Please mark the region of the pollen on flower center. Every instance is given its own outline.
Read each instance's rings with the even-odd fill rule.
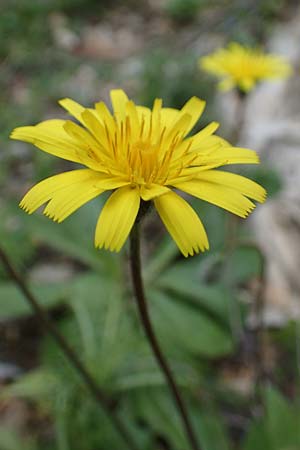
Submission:
[[[130,175],[133,180],[139,184],[148,184],[152,182],[155,177],[157,169],[158,164],[158,160],[157,156],[158,154],[157,147],[150,142],[144,141],[138,141],[131,146],[128,156],[128,160]]]

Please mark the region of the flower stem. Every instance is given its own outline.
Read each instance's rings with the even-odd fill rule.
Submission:
[[[113,424],[120,434],[130,450],[138,450],[138,447],[130,435],[125,425],[115,412],[115,408],[114,404],[98,386],[95,380],[85,367],[71,347],[49,318],[47,314],[39,304],[37,300],[29,288],[27,284],[21,275],[14,267],[5,251],[0,246],[0,257],[7,272],[23,294],[25,298],[41,322],[56,342],[65,356],[80,376],[90,391],[95,400],[105,411]]]
[[[149,342],[154,355],[166,379],[173,397],[175,405],[182,420],[185,431],[192,450],[200,450],[187,410],[184,404],[172,373],[167,361],[162,352],[151,323],[148,311],[144,290],[141,272],[140,244],[139,221],[136,221],[130,235],[130,262],[132,278],[135,295],[140,317],[144,330]]]

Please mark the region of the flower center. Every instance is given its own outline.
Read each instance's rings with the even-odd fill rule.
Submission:
[[[97,160],[101,166],[101,170],[109,174],[124,178],[134,185],[142,185],[149,187],[153,184],[158,184],[163,185],[172,177],[177,177],[184,169],[190,165],[191,161],[194,157],[188,154],[189,149],[191,142],[184,143],[185,129],[179,121],[169,128],[160,121],[160,116],[153,113],[148,118],[142,117],[140,120],[136,117],[125,116],[124,119],[119,121],[115,119],[110,126],[104,122],[104,128],[106,133],[104,146],[97,153]]]
[[[151,184],[157,174],[158,164],[158,147],[154,145],[149,141],[145,141],[139,140],[130,146],[128,156],[127,154],[129,173],[130,177],[132,181],[141,184]]]

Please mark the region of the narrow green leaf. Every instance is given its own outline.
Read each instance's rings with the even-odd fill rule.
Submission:
[[[16,319],[33,314],[32,308],[28,303],[19,289],[11,282],[4,282],[0,284],[0,320],[7,320]],[[45,308],[51,308],[64,301],[69,294],[69,289],[68,285],[59,283],[60,284],[42,285],[32,285],[31,287],[32,291],[38,300],[41,306]]]
[[[202,355],[208,357],[217,357],[230,353],[233,349],[233,344],[230,332],[223,329],[213,320],[205,316],[187,304],[185,305],[175,301],[165,293],[160,292],[156,290],[148,291],[148,296],[151,302],[151,312],[154,324],[161,341],[175,349],[177,348],[194,355]]]
[[[229,437],[223,422],[218,414],[213,412],[201,412],[198,419],[196,428],[198,432],[200,443],[201,441],[201,448],[204,450],[230,450],[230,444]]]

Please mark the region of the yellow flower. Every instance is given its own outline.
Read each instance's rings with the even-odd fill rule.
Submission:
[[[199,58],[199,67],[204,70],[215,75],[223,80],[219,84],[220,90],[228,90],[235,87],[244,92],[249,92],[260,81],[270,79],[281,79],[290,75],[292,71],[291,66],[279,56],[271,54],[264,54],[262,50],[245,47],[237,43],[230,43],[226,49],[219,49],[210,55]]]
[[[85,108],[70,99],[61,100],[60,104],[79,121],[81,125],[69,120],[47,120],[36,125],[16,128],[12,133],[11,138],[32,143],[41,150],[67,160],[82,164],[86,167],[53,176],[38,183],[25,195],[19,205],[30,214],[48,201],[43,214],[60,223],[81,206],[105,191],[112,191],[99,216],[95,234],[95,246],[119,252],[125,242],[135,221],[142,201],[152,201],[163,222],[185,257],[209,248],[207,236],[201,221],[190,205],[171,188],[177,189],[221,207],[241,217],[245,217],[256,205],[248,198],[261,202],[265,200],[265,190],[259,185],[245,177],[216,169],[227,164],[258,163],[258,155],[252,150],[233,147],[221,138],[213,134],[218,127],[217,123],[213,122],[191,137],[186,137],[198,120],[206,103],[194,96],[180,110],[162,107],[162,100],[156,99],[152,109],[135,105],[122,90],[111,90],[113,115],[103,102],[97,103],[94,109]]]

